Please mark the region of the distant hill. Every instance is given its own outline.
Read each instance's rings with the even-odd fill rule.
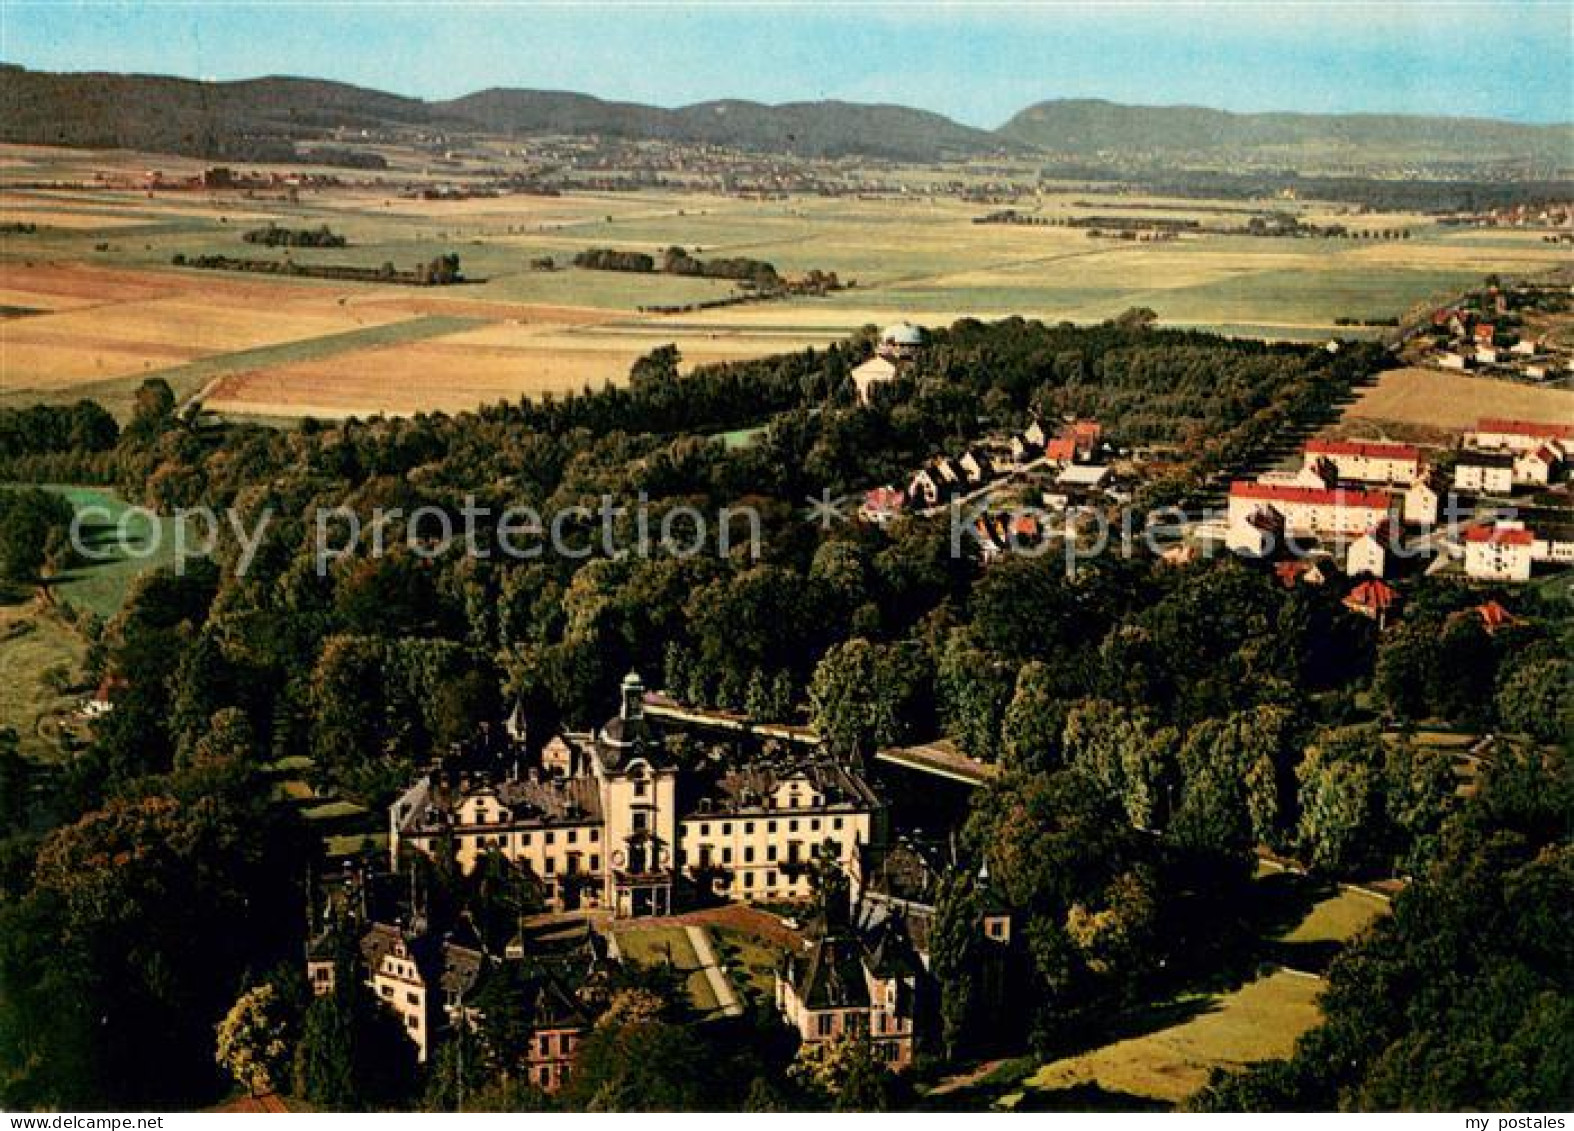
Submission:
[[[328,138],[334,130],[416,126],[510,134],[591,134],[631,138],[649,137],[809,156],[867,156],[916,161],[940,160],[1021,149],[1017,143],[988,131],[963,126],[940,115],[903,107],[822,102],[770,106],[744,101],[712,102],[676,109],[606,101],[582,94],[495,89],[436,104],[339,83],[286,77],[215,83],[148,75],[56,74],[0,65],[0,141],[98,148],[129,148],[209,157],[286,159],[295,141]]]
[[[1486,165],[1496,163],[1525,163],[1574,168],[1574,125],[1530,125],[1483,119],[1376,114],[1235,113],[1195,106],[1135,107],[1099,100],[1057,100],[1038,103],[1019,112],[997,131],[1003,136],[1047,152],[1085,157],[1107,154],[1167,156],[1201,155],[1293,164],[1297,158],[1345,159],[1355,164],[1392,164],[1398,161],[1438,164]]]
[[[495,88],[434,106],[450,116],[467,119],[501,133],[593,133],[611,137],[650,138],[819,157],[868,156],[900,160],[939,160],[1021,150],[1021,144],[990,132],[963,126],[939,114],[899,106],[823,101],[772,105],[740,100],[709,101],[672,110],[630,103],[608,102],[585,95]]]
[[[1092,100],[1053,100],[1024,109],[996,132],[971,128],[938,114],[900,106],[823,101],[771,105],[741,100],[712,101],[671,109],[560,92],[493,88],[446,102],[429,102],[336,82],[285,77],[214,83],[151,75],[41,72],[0,64],[0,141],[98,148],[124,148],[235,160],[302,160],[298,142],[313,142],[322,160],[364,163],[371,155],[333,147],[339,130],[425,129],[507,135],[557,134],[659,139],[813,157],[863,156],[921,162],[1035,152],[1086,160],[1152,161],[1157,164],[1249,164],[1348,170],[1414,164],[1568,169],[1574,166],[1574,125],[1534,126],[1476,119],[1367,115],[1239,114],[1197,107],[1137,107]]]
[[[96,148],[131,148],[188,155],[241,159],[272,148],[288,154],[291,141],[326,136],[332,129],[421,124],[432,116],[422,101],[334,82],[293,78],[266,78],[225,83],[207,83],[162,76],[98,73],[54,74],[0,65],[0,141]]]

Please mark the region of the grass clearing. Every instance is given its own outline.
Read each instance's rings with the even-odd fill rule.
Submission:
[[[1279,970],[1255,980],[1230,993],[1201,995],[1179,999],[1158,1011],[1158,1018],[1169,1022],[1161,1028],[1045,1065],[1023,1082],[1023,1091],[1014,1106],[1028,1108],[1055,1104],[1055,1094],[1093,1086],[1106,1093],[1177,1105],[1206,1083],[1213,1068],[1238,1068],[1267,1059],[1288,1056],[1298,1038],[1321,1020],[1316,1001],[1322,987],[1320,979]]]
[[[709,927],[718,960],[727,967],[727,972],[737,986],[746,987],[751,994],[768,1001],[773,998],[775,987],[775,972],[780,967],[783,950],[750,933],[726,927]]]
[[[0,727],[15,728],[23,755],[44,762],[60,758],[62,732],[81,725],[76,713],[84,694],[79,679],[87,648],[81,637],[35,600],[0,606],[0,665],[6,676],[0,683]],[[57,690],[56,673],[63,673],[72,689]]]
[[[63,495],[82,517],[81,532],[86,549],[100,559],[82,561],[50,580],[50,591],[55,600],[86,609],[108,620],[121,608],[131,584],[144,572],[174,562],[174,524],[171,519],[154,516],[131,505],[107,489],[69,486],[49,486],[44,489]]]

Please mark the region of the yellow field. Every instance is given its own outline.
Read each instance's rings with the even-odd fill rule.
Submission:
[[[205,399],[207,406],[219,412],[332,417],[369,413],[408,414],[424,410],[461,411],[478,405],[550,392],[560,394],[623,379],[637,358],[667,343],[679,346],[685,366],[745,358],[829,340],[829,335],[761,338],[743,333],[668,333],[656,322],[587,326],[507,323],[493,324],[424,341],[368,349],[334,357],[310,360],[224,377]]]
[[[1538,387],[1417,367],[1388,370],[1348,408],[1338,428],[1345,435],[1374,435],[1386,428],[1398,438],[1397,429],[1422,430],[1408,433],[1419,439],[1428,431],[1453,433],[1472,425],[1483,415],[1552,423],[1574,422],[1574,392]]]
[[[1355,214],[1347,205],[1285,201],[1200,201],[1092,194],[1075,187],[1045,193],[1018,206],[1048,216],[1172,216],[1237,226],[1255,211],[1289,211],[1310,222],[1412,229],[1412,239],[1387,243],[1191,234],[1164,244],[1092,239],[1080,228],[973,223],[990,209],[934,190],[950,171],[892,170],[909,191],[901,196],[751,200],[675,190],[422,201],[399,196],[393,187],[418,174],[414,154],[390,152],[390,172],[350,176],[354,184],[325,190],[149,193],[138,187],[150,169],[173,179],[192,175],[202,163],[148,155],[0,145],[0,221],[40,225],[0,242],[0,403],[91,396],[124,413],[137,382],[153,374],[227,412],[341,414],[461,409],[496,400],[622,381],[638,356],[671,341],[691,365],[826,343],[864,326],[900,319],[945,326],[963,317],[1098,321],[1137,305],[1153,307],[1162,323],[1257,337],[1317,340],[1341,332],[1336,323],[1397,315],[1475,284],[1488,272],[1529,274],[1560,264],[1567,254],[1527,233],[1454,231],[1415,214]],[[734,292],[728,281],[531,267],[544,256],[563,266],[581,249],[602,246],[656,253],[673,243],[700,255],[766,258],[786,273],[830,269],[857,286],[832,296],[652,316],[641,307],[708,303]],[[413,266],[450,250],[459,253],[469,285],[432,289],[171,269],[172,256],[218,254],[325,264]],[[298,228],[326,224],[349,238],[344,249],[269,249],[243,243],[241,234],[266,220]],[[1388,382],[1359,413],[1427,411],[1433,397],[1408,410]]]
[[[154,371],[211,355],[325,335],[399,319],[397,311],[350,305],[331,289],[268,281],[256,283],[185,273],[131,273],[72,266],[20,267],[6,263],[0,274],[0,302],[24,308],[50,310],[50,315],[0,320],[0,384],[7,392],[60,389],[85,382]]]

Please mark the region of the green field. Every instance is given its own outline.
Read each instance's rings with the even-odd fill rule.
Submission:
[[[60,757],[64,738],[84,739],[88,728],[77,712],[89,689],[83,682],[82,667],[88,644],[58,610],[17,592],[11,604],[0,605],[0,665],[6,676],[0,683],[0,725],[17,729],[24,753],[44,760]],[[50,485],[46,489],[63,495],[78,509],[100,506],[106,514],[85,522],[82,529],[87,550],[104,556],[104,561],[82,561],[48,580],[48,600],[58,606],[70,606],[108,619],[118,611],[132,582],[146,569],[172,562],[171,524],[162,518],[150,522],[140,513],[127,514],[129,504],[105,489]],[[124,518],[124,543],[115,528]],[[64,692],[50,685],[65,683]]]
[[[779,948],[769,945],[754,935],[726,927],[710,927],[712,944],[719,961],[725,965],[735,987],[758,1000],[769,1001],[773,999],[775,984],[775,973],[781,964],[782,952]]]
[[[0,728],[13,728],[18,734],[22,754],[42,761],[60,757],[62,730],[81,726],[75,714],[86,692],[81,685],[81,669],[87,645],[72,629],[61,623],[55,614],[31,600],[21,604],[0,605],[0,665],[6,676],[0,683]],[[66,673],[70,689],[62,691],[51,685],[50,673]]]
[[[1024,1109],[1061,1106],[1055,1094],[1095,1085],[1104,1094],[1131,1098],[1135,1107],[1149,1101],[1176,1105],[1205,1084],[1212,1068],[1233,1068],[1290,1054],[1297,1038],[1321,1018],[1315,1001],[1322,988],[1320,979],[1281,970],[1263,976],[1230,993],[1181,997],[1153,1015],[1161,1027],[1080,1055],[1048,1063],[1024,1081],[1022,1093],[1004,1098],[1000,1106]]]
[[[1320,973],[1338,950],[1388,911],[1384,900],[1361,891],[1320,886],[1303,875],[1266,867],[1259,870],[1254,903],[1250,910],[1262,935],[1262,965],[1242,983],[1191,990],[1111,1020],[1105,1042],[1042,1065],[1022,1060],[1006,1062],[954,1094],[968,1104],[1020,1110],[1154,1110],[1175,1107],[1203,1085],[1215,1068],[1231,1069],[1291,1054],[1297,1038],[1321,1020],[1317,1000],[1324,983]]]
[[[81,528],[85,546],[98,560],[84,560],[50,580],[50,592],[56,601],[88,610],[108,620],[120,609],[131,583],[146,570],[173,563],[175,553],[173,520],[148,516],[147,511],[131,511],[129,503],[104,488],[52,486],[45,488],[63,495],[80,513],[90,506],[101,510],[85,517]]]

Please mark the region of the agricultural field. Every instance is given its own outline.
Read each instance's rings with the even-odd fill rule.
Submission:
[[[1533,386],[1509,381],[1470,376],[1422,367],[1404,367],[1385,371],[1349,405],[1334,430],[1341,436],[1372,439],[1381,438],[1427,442],[1450,442],[1459,431],[1472,426],[1483,415],[1562,424],[1574,419],[1574,391]]]
[[[1414,214],[1358,214],[1339,205],[1120,197],[1121,215],[1238,222],[1253,209],[1291,211],[1308,222],[1411,230],[1410,240],[1383,242],[1188,234],[1161,244],[1097,239],[1078,228],[973,223],[988,208],[931,192],[934,175],[915,169],[904,196],[748,200],[691,191],[583,192],[429,201],[405,198],[372,179],[339,188],[270,193],[148,192],[132,188],[149,168],[187,177],[197,165],[166,157],[0,146],[0,223],[37,226],[0,237],[0,405],[93,397],[124,416],[137,383],[154,375],[223,414],[280,418],[447,410],[622,381],[638,356],[673,342],[689,366],[829,343],[862,326],[907,318],[938,325],[966,316],[1098,321],[1138,304],[1155,308],[1162,322],[1267,338],[1310,339],[1380,331],[1335,327],[1337,319],[1379,321],[1476,283],[1487,273],[1528,274],[1552,268],[1563,256],[1532,233],[1452,231]],[[658,315],[640,308],[702,304],[734,293],[728,280],[570,269],[567,263],[590,246],[656,252],[674,243],[701,257],[745,256],[769,260],[785,273],[825,269],[856,285],[837,294]],[[467,284],[431,288],[177,268],[173,256],[215,255],[405,270],[449,252],[459,254]],[[243,232],[270,222],[295,229],[327,225],[349,241],[345,248],[271,248],[242,241]],[[1070,187],[1044,193],[1022,209],[1054,219],[1103,214],[1117,201]]]

